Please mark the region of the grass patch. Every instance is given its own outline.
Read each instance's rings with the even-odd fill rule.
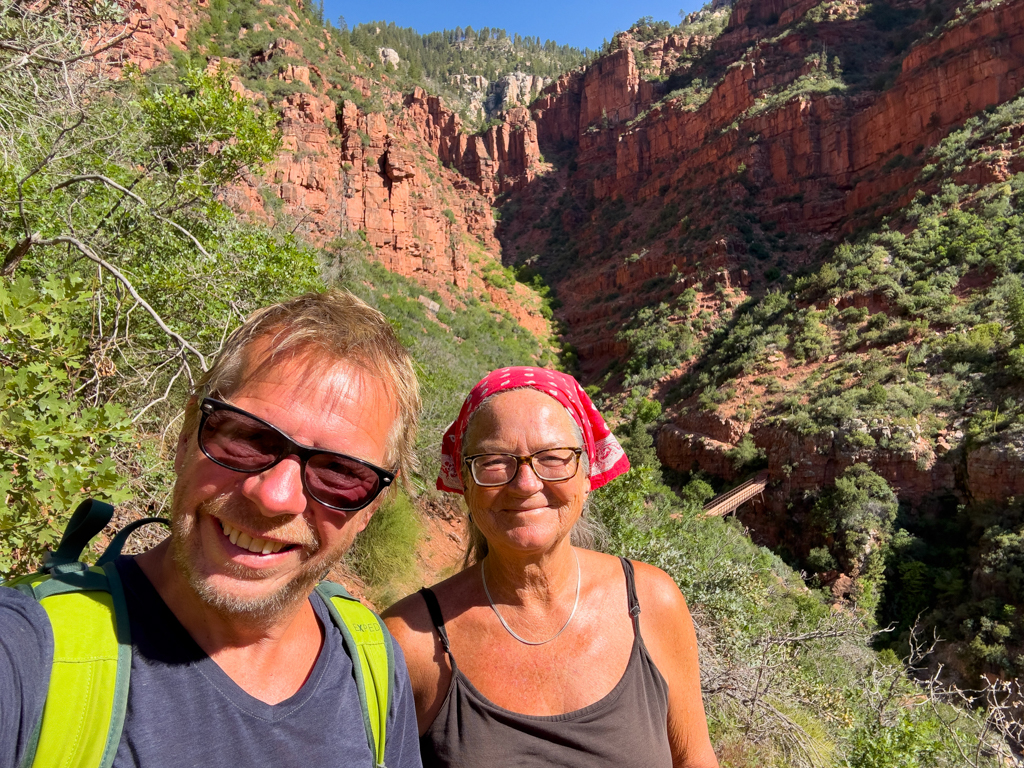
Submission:
[[[377,605],[389,605],[409,592],[419,574],[415,556],[422,526],[418,515],[408,496],[400,490],[374,514],[366,528],[359,536],[349,558],[356,571],[369,587],[369,597]]]

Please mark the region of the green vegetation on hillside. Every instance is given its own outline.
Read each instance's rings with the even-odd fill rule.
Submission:
[[[510,36],[503,29],[466,27],[424,34],[383,21],[361,24],[350,30],[341,18],[337,27],[323,17],[322,8],[288,0],[266,4],[258,0],[211,0],[210,6],[200,13],[199,23],[188,33],[187,52],[177,53],[180,64],[204,67],[209,56],[224,56],[238,61],[239,73],[248,88],[273,100],[292,93],[323,89],[323,77],[336,89],[335,98],[355,101],[365,111],[384,111],[384,103],[377,95],[367,99],[360,90],[349,86],[353,75],[375,79],[403,92],[418,86],[445,99],[447,107],[461,113],[469,127],[480,127],[486,117],[478,108],[487,95],[485,90],[458,84],[457,76],[481,76],[492,82],[506,74],[519,73],[553,78],[591,59],[596,53],[516,34]],[[289,66],[315,66],[310,83],[280,78]],[[397,66],[381,60],[381,48],[392,48],[401,58]],[[295,44],[292,48],[269,51],[280,38]]]
[[[735,520],[700,517],[701,506],[713,493],[705,482],[695,478],[676,495],[662,485],[649,435],[642,428],[658,416],[658,404],[639,397],[626,410],[633,414],[625,446],[634,460],[633,470],[591,495],[591,511],[608,531],[608,552],[657,565],[673,575],[688,600],[700,630],[701,677],[712,740],[722,766],[889,768],[896,766],[996,766],[1009,752],[991,715],[952,707],[955,697],[911,681],[891,650],[878,655],[868,649],[869,634],[854,614],[831,611],[821,596],[805,587],[799,576],[769,550],[755,546]],[[838,523],[847,551],[863,557],[865,537],[873,535],[875,514],[894,515],[895,498],[881,479],[861,465],[838,485],[828,508],[846,511]],[[916,666],[924,661],[919,635],[915,635],[910,661]]]
[[[836,246],[817,269],[793,280],[789,287],[743,303],[703,343],[693,374],[683,382],[675,397],[728,391],[741,376],[771,382],[763,409],[765,419],[804,435],[833,434],[840,450],[867,459],[873,450],[912,456],[927,467],[938,450],[971,451],[984,444],[1013,447],[1024,442],[1021,381],[1024,256],[1024,174],[978,188],[937,181],[962,174],[969,165],[987,158],[988,147],[1008,140],[1011,127],[1024,119],[1024,97],[973,119],[935,147],[921,175],[926,190],[878,230]],[[965,674],[987,671],[1012,677],[1024,673],[1024,628],[1019,615],[1024,606],[1017,585],[1024,520],[1018,504],[960,507],[951,500],[940,515],[902,514],[893,522],[894,509],[869,527],[881,559],[859,565],[849,562],[849,541],[835,531],[844,519],[831,512],[830,491],[817,504],[821,541],[833,542],[804,563],[811,571],[838,567],[888,591],[860,602],[872,611],[881,596],[879,620],[896,622],[903,638],[918,615],[961,649],[958,663]],[[820,364],[814,374],[802,381],[775,380],[770,373],[779,354]]]

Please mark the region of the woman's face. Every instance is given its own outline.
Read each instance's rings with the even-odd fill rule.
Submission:
[[[524,464],[510,483],[497,487],[478,487],[467,468],[463,468],[466,502],[474,521],[485,537],[491,550],[527,553],[538,553],[548,550],[568,536],[579,517],[589,492],[589,481],[581,467],[572,479],[555,483],[540,480],[529,466]],[[485,453],[505,453],[520,456],[532,454],[540,450],[561,447],[581,447],[574,422],[563,406],[551,397],[532,389],[519,389],[494,396],[473,416],[463,442],[463,455],[469,456]]]

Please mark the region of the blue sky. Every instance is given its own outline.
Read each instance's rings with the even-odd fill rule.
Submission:
[[[324,0],[325,16],[335,22],[340,14],[350,26],[371,21],[393,21],[401,27],[412,27],[422,33],[461,26],[505,28],[509,33],[555,40],[558,44],[569,44],[581,48],[596,48],[617,31],[626,29],[639,18],[650,15],[656,19],[679,23],[679,10],[692,11],[704,5],[701,0],[644,0],[624,3],[620,0],[565,0],[558,2],[539,0],[515,0],[497,3],[465,0],[449,0],[443,3],[426,3],[413,0],[376,0],[372,2],[354,2],[350,0]]]

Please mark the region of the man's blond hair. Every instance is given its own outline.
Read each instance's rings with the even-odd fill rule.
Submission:
[[[310,293],[256,311],[230,334],[213,365],[197,382],[185,412],[182,433],[190,438],[199,426],[199,402],[206,396],[228,398],[257,373],[287,360],[300,359],[307,367],[307,375],[316,375],[342,362],[353,364],[383,383],[386,390],[395,400],[398,412],[386,442],[386,469],[397,469],[407,490],[416,465],[414,442],[421,403],[418,384],[409,353],[399,341],[386,317],[382,313],[347,291],[332,290],[322,293]]]

